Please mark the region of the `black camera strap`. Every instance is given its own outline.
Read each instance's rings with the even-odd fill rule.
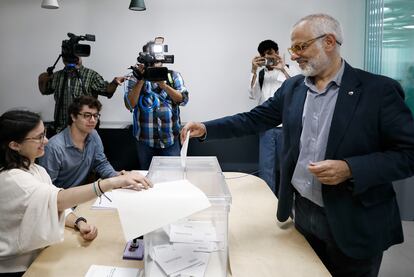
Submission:
[[[260,70],[259,73],[258,79],[260,88],[262,90],[264,80],[265,70],[264,68]]]

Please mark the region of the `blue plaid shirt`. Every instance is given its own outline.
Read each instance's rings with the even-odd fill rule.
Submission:
[[[139,140],[154,148],[166,148],[172,145],[179,134],[181,122],[180,119],[180,111],[179,106],[183,106],[187,104],[188,100],[188,91],[184,85],[184,81],[179,73],[174,71],[170,71],[172,79],[172,83],[169,81],[166,83],[182,94],[184,100],[180,103],[174,103],[167,93],[167,92],[159,88],[158,84],[154,82],[146,81],[142,89],[138,102],[135,107],[130,107],[133,112],[133,135]],[[128,101],[127,95],[135,85],[137,81],[132,75],[127,83],[127,87],[124,98]]]

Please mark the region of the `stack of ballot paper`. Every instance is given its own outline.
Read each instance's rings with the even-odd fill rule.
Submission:
[[[169,236],[170,243],[157,245],[149,249],[149,254],[156,264],[153,263],[150,276],[159,276],[182,277],[186,276],[203,277],[207,268],[211,252],[223,250],[223,244],[221,242],[224,234],[218,235],[215,228],[211,222],[205,221],[192,221],[188,220],[179,223],[171,224],[163,229]]]

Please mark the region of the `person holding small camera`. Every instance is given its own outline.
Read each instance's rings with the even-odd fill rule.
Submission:
[[[82,65],[82,59],[74,55],[62,55],[63,62],[65,66],[65,68],[54,73],[50,70],[47,72],[41,73],[38,78],[38,84],[41,95],[54,95],[55,102],[54,117],[54,129],[57,134],[67,126],[69,118],[68,113],[68,108],[74,99],[83,95],[88,95],[96,98],[100,95],[111,98],[119,85],[123,83],[125,79],[124,77],[116,77],[110,82],[105,81],[101,75],[92,69],[87,68]]]
[[[256,56],[252,59],[252,66],[249,93],[249,98],[256,100],[261,104],[271,97],[280,87],[284,81],[292,76],[292,72],[279,55],[278,44],[271,40],[265,40],[259,43],[258,50],[260,55]],[[259,134],[260,141],[259,144],[259,177],[264,180],[275,194],[278,195],[279,177],[280,176],[278,150],[281,146],[281,139],[282,129],[280,124],[278,127],[265,131]]]
[[[156,43],[153,40],[143,46],[143,51],[138,58],[139,64],[132,67],[133,73],[127,84],[127,90],[125,94],[124,100],[126,108],[133,113],[133,135],[137,138],[138,157],[141,169],[148,169],[153,156],[180,156],[180,147],[179,134],[181,125],[180,112],[180,106],[185,106],[188,102],[188,91],[179,72],[166,69],[163,65],[162,59],[158,59],[152,49]],[[166,78],[162,78],[163,72],[167,74]]]

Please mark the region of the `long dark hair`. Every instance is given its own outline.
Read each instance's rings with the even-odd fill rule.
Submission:
[[[21,155],[16,151],[9,147],[9,143],[13,141],[21,143],[30,131],[31,131],[40,123],[41,119],[40,114],[25,110],[11,110],[0,116],[0,172],[8,169],[19,168],[28,169],[30,165],[30,159]]]

